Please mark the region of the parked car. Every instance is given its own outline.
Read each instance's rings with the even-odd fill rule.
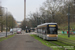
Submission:
[[[10,33],[13,33],[13,29],[10,29]]]
[[[17,34],[21,34],[21,30],[17,30]]]

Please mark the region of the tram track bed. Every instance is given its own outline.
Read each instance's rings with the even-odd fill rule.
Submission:
[[[66,44],[75,46],[75,41],[73,41],[63,38],[58,38],[58,41]]]
[[[75,35],[70,35],[70,37],[68,37],[68,34],[62,34],[58,35],[58,37],[64,39],[68,40],[73,41],[75,42]]]
[[[64,50],[69,50],[67,49],[62,46],[67,46],[64,44],[62,44],[58,42],[48,41],[51,43],[55,45],[57,45],[55,46]]]
[[[68,43],[68,44],[63,42],[60,40],[55,41],[49,40],[51,41],[44,40],[41,38],[40,38],[36,35],[30,35],[33,37],[38,40],[43,44],[53,49],[53,50],[75,50],[75,46]],[[66,48],[67,48],[68,49],[66,49]]]
[[[75,41],[74,40],[70,40],[65,38],[60,37],[57,39],[62,40],[63,40],[75,43]]]
[[[51,43],[65,50],[75,50],[73,45],[71,45],[58,41],[48,41]],[[71,47],[71,48],[70,49],[70,47]]]

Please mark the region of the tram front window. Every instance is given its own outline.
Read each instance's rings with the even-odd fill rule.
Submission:
[[[49,28],[50,30],[49,29],[50,34],[57,34],[57,32],[56,28]]]

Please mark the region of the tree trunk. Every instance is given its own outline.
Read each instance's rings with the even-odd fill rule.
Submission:
[[[10,31],[10,26],[9,29]]]
[[[1,22],[1,32],[3,32],[3,24]]]

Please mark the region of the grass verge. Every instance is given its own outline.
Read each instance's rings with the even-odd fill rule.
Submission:
[[[69,39],[67,34],[62,34],[57,36],[60,38],[60,37],[63,38],[75,41],[75,35],[70,35]]]
[[[16,35],[14,33],[13,35],[9,35],[6,37],[4,37],[0,38],[0,42],[7,39],[12,37]]]
[[[32,34],[34,35],[30,35],[33,37],[42,43],[42,44],[47,46],[53,49],[54,50],[65,50],[61,48],[60,48],[57,46],[53,44],[48,41],[44,40],[43,39],[38,37],[39,36]]]

